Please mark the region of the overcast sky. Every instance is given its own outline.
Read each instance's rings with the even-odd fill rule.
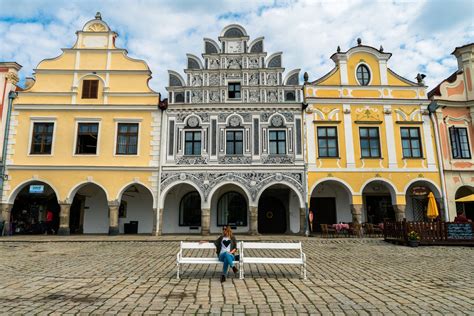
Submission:
[[[116,42],[117,46],[128,50],[130,56],[146,60],[154,74],[150,84],[153,89],[166,95],[167,69],[181,72],[186,65],[186,52],[200,56],[203,50],[203,38],[208,37],[216,40],[223,27],[232,23],[238,23],[246,29],[251,39],[261,36],[265,36],[265,50],[269,53],[283,51],[283,65],[287,71],[298,67],[308,72],[311,81],[321,77],[333,68],[334,64],[329,57],[335,52],[338,45],[344,51],[355,45],[359,36],[363,43],[377,48],[383,45],[385,51],[393,54],[388,67],[412,81],[419,71],[427,75],[426,82],[431,88],[456,70],[456,60],[451,54],[454,48],[474,41],[474,0],[391,1],[295,0],[276,1],[264,0],[162,0],[158,1],[136,0],[132,1],[118,0],[109,1],[101,0],[62,1],[48,0],[0,0],[0,61],[15,61],[22,65],[21,77],[31,76],[33,70],[42,59],[56,57],[61,53],[60,48],[71,48],[76,38],[75,32],[81,29],[88,20],[93,19],[96,11],[100,11],[104,21],[120,35]]]

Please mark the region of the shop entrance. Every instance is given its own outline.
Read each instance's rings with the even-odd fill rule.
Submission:
[[[47,212],[50,211],[53,213],[53,220],[51,226],[52,232],[56,233],[59,226],[59,215],[60,209],[55,192],[50,186],[42,182],[35,181],[25,185],[16,197],[12,208],[11,217],[11,230],[12,234],[42,234],[46,232],[46,220]]]
[[[385,219],[395,221],[395,215],[391,200],[391,195],[381,195],[379,196],[365,196],[366,203],[367,217],[367,222],[375,224],[382,223]]]
[[[262,234],[284,234],[287,229],[287,214],[285,206],[288,203],[289,189],[267,189],[262,195],[259,200],[258,209],[258,232]]]
[[[70,211],[70,234],[82,234],[83,232],[84,214],[84,209],[86,197],[82,195],[76,194],[76,195],[73,200]]]
[[[332,224],[337,223],[336,202],[336,198],[327,197],[322,198],[311,198],[310,205],[310,209],[313,213],[314,216],[313,221],[313,232],[321,232],[321,224],[327,224],[331,225]]]

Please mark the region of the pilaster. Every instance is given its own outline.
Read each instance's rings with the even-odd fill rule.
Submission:
[[[3,235],[7,235],[7,236],[11,234],[10,229],[11,214],[11,210],[13,206],[12,204],[4,203],[0,203],[1,220],[5,222],[4,223]],[[2,236],[2,232],[0,232],[0,236]]]
[[[395,217],[396,221],[399,222],[404,221],[402,220],[406,218],[406,212],[405,214],[406,206],[407,205],[398,204],[396,205],[394,205]]]
[[[60,225],[58,231],[58,235],[70,235],[70,229],[69,225],[70,221],[70,212],[71,204],[61,202],[60,205]]]
[[[110,201],[108,202],[109,212],[109,235],[118,235],[119,233],[118,219],[120,202],[116,201]]]
[[[206,236],[210,234],[210,209],[208,208],[202,208],[201,211],[201,234],[204,236]]]
[[[249,233],[252,235],[257,235],[258,233],[258,207],[254,206],[251,206],[249,207],[250,211],[249,217],[250,223],[250,228]]]

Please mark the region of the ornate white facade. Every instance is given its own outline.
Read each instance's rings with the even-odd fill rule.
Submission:
[[[269,55],[264,50],[264,38],[260,37],[251,41],[244,28],[238,25],[225,26],[217,41],[205,38],[202,59],[188,53],[184,77],[174,71],[169,71],[169,105],[164,117],[163,145],[159,211],[160,233],[199,233],[206,234],[219,232],[223,224],[230,224],[238,232],[263,233],[297,233],[303,231],[305,214],[304,189],[304,171],[302,121],[302,91],[299,82],[299,68],[284,74],[281,52]]]

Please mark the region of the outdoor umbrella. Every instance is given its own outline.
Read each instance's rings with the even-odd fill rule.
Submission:
[[[427,216],[428,218],[433,219],[437,217],[438,217],[439,214],[435,198],[433,193],[431,191],[428,195],[428,199]]]
[[[455,202],[474,202],[474,194],[471,194],[469,195],[455,200]]]

